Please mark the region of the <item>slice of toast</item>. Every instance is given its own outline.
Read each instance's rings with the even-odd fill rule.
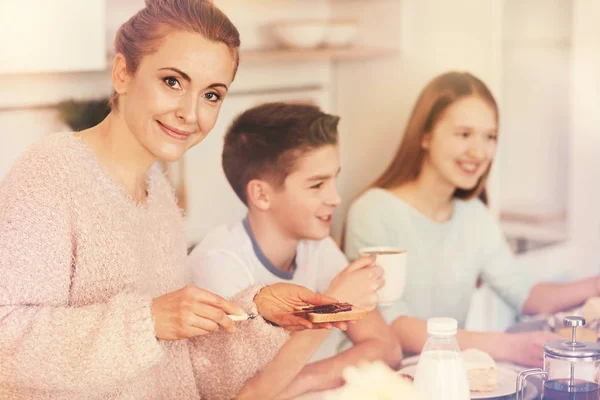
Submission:
[[[350,311],[344,311],[332,313],[320,313],[308,312],[305,317],[310,321],[314,323],[337,322],[345,321],[358,320],[366,317],[368,313],[364,310],[353,307]]]

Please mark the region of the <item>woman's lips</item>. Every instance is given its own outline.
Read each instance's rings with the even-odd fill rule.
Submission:
[[[167,135],[176,139],[181,140],[187,140],[192,133],[180,130],[164,124],[159,121],[157,121],[158,124],[162,131]]]

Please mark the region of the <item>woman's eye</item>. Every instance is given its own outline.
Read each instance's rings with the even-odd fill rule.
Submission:
[[[319,189],[323,186],[323,182],[319,183],[315,185],[311,186],[311,189]]]
[[[219,94],[212,92],[208,92],[210,93],[206,93],[205,96],[206,99],[212,102],[216,102],[220,100],[220,95],[217,95]]]
[[[176,78],[172,77],[167,77],[163,79],[163,80],[168,86],[175,89],[179,89],[180,87],[179,81]]]
[[[464,138],[466,138],[470,136],[470,133],[468,132],[461,132],[460,135]]]
[[[494,134],[490,135],[488,135],[488,139],[492,141],[497,141],[498,136]]]

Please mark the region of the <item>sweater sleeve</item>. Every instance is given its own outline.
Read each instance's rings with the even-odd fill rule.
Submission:
[[[260,316],[255,319],[237,323],[237,330],[233,335],[221,330],[214,334],[198,337],[190,340],[191,352],[194,371],[202,399],[223,400],[233,399],[241,390],[246,382],[269,363],[290,336],[284,329],[267,324]],[[257,312],[256,306],[253,300],[255,296],[264,285],[254,285],[234,296],[231,300],[242,307],[246,312],[253,313]]]
[[[493,291],[501,297],[516,313],[520,313],[535,283],[534,277],[526,270],[520,269],[497,221],[493,217],[485,206],[478,200],[473,200],[474,208],[477,212],[474,221],[477,225],[481,242],[480,250],[482,277],[485,282],[489,284]]]
[[[76,307],[70,305],[71,274],[75,266],[75,246],[71,223],[70,200],[72,194],[60,167],[50,167],[53,160],[44,155],[33,153],[21,159],[0,186],[0,386],[46,390],[74,391],[109,390],[130,380],[160,361],[164,350],[155,337],[151,309],[151,299],[131,291],[118,294],[105,303]]]

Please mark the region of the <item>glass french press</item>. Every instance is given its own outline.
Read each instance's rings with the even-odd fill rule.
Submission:
[[[541,400],[600,400],[599,382],[600,378],[600,347],[597,343],[577,342],[576,337],[577,327],[585,326],[585,320],[580,317],[565,317],[564,326],[573,328],[571,340],[555,340],[544,344],[544,356],[543,369],[536,368],[523,371],[518,375],[516,388],[517,400],[523,400],[525,381],[531,376],[540,376],[543,381]]]

